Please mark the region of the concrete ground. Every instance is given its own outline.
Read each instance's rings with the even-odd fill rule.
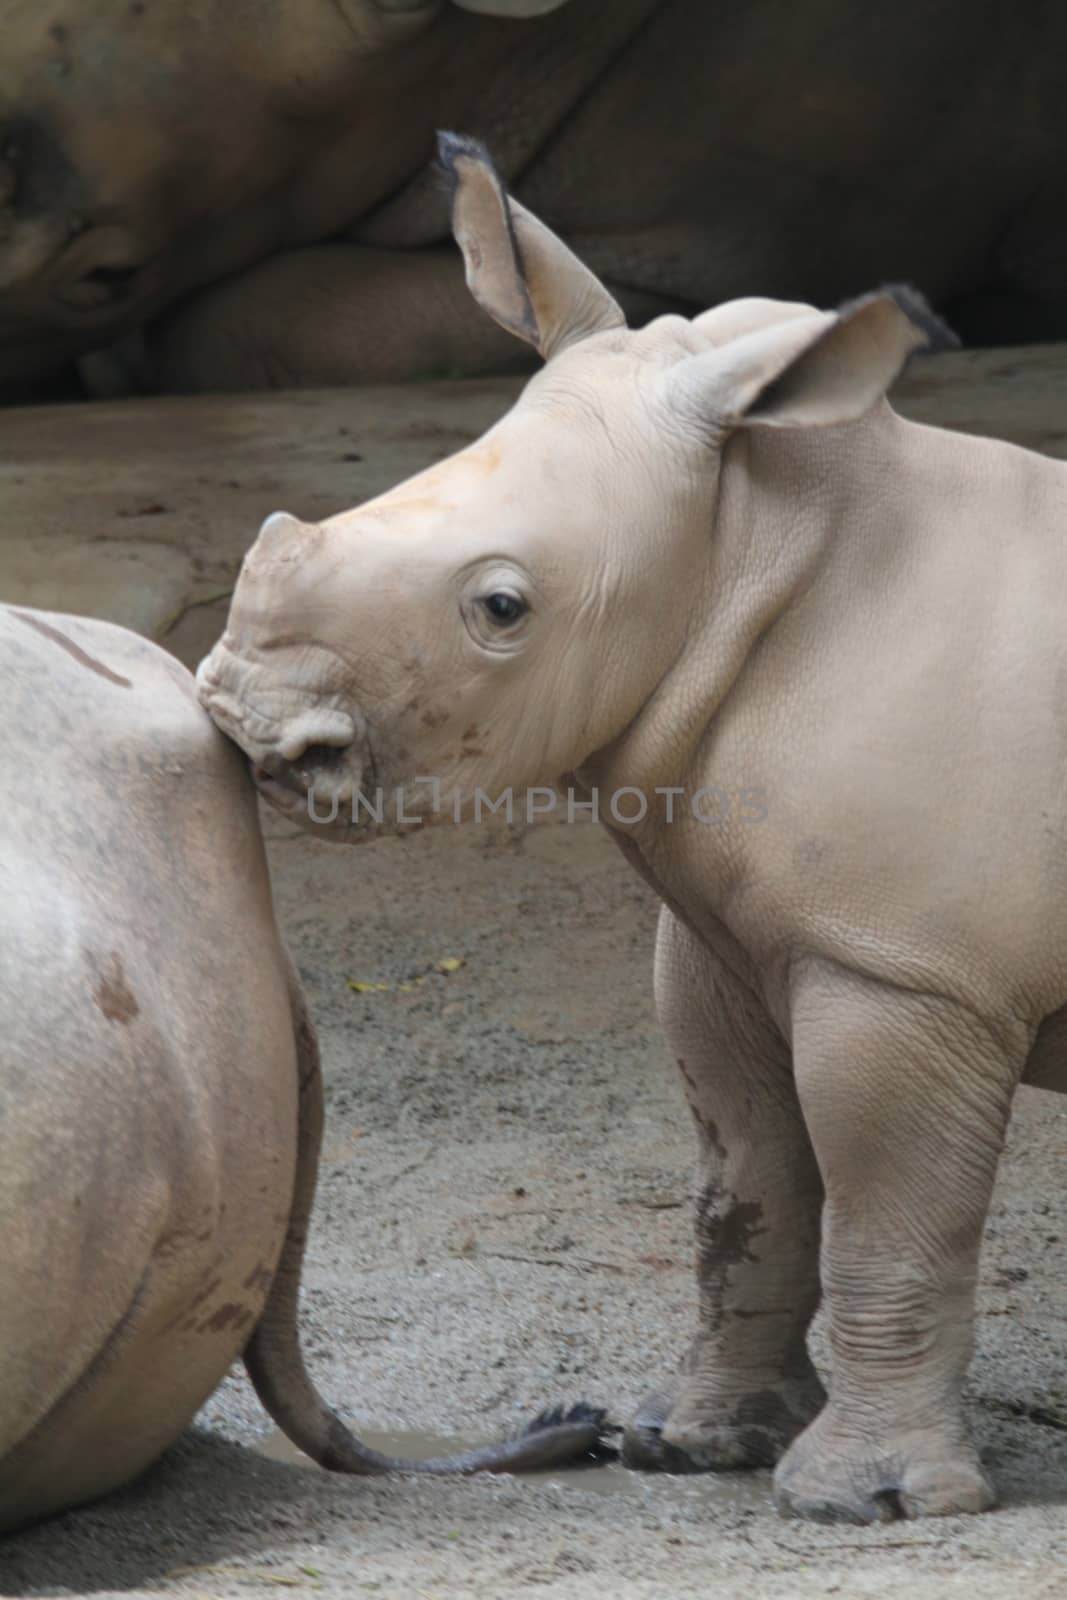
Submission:
[[[553,1400],[594,1399],[619,1418],[681,1359],[695,1314],[689,1238],[690,1120],[669,1069],[650,1000],[653,900],[596,827],[446,830],[346,852],[304,837],[265,814],[279,913],[296,952],[323,1039],[329,1120],[303,1308],[307,1357],[322,1388],[364,1434],[412,1445],[498,1437]],[[0,1545],[0,1595],[364,1595],[488,1600],[515,1595],[671,1600],[693,1597],[1067,1597],[1067,1186],[1067,1098],[1022,1092],[987,1232],[969,1413],[1003,1501],[989,1516],[861,1529],[781,1522],[770,1507],[768,1473],[674,1480],[601,1469],[529,1479],[351,1481],[303,1465],[271,1428],[239,1372],[216,1394],[186,1439],[134,1488]],[[0,594],[10,600],[107,615],[157,635],[192,663],[219,630],[236,563],[264,514],[282,505],[309,519],[354,502],[461,444],[499,413],[514,385],[484,384],[4,412],[0,472]],[[1067,455],[1067,349],[943,356],[917,366],[897,397],[901,410]]]

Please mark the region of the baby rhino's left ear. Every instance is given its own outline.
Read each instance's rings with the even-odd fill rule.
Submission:
[[[438,135],[439,160],[453,186],[453,231],[464,257],[467,283],[475,299],[503,328],[532,344],[546,360],[591,334],[626,325],[622,310],[597,278],[549,228],[507,194],[486,150],[476,141],[443,132]]]
[[[860,419],[883,397],[913,351],[953,348],[960,342],[918,293],[905,286],[889,286],[841,306],[836,312],[812,312],[769,325],[679,364],[668,378],[670,402],[684,414],[700,417],[710,428],[766,427],[793,428],[831,425]]]

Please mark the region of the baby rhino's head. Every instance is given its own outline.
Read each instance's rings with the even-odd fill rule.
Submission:
[[[692,321],[667,316],[633,333],[607,290],[548,229],[507,196],[481,147],[443,135],[441,155],[454,180],[454,228],[475,298],[499,323],[535,345],[547,362],[509,413],[478,442],[362,507],[309,527],[282,513],[269,518],[243,565],[224,637],[199,670],[200,697],[215,720],[249,755],[260,787],[282,810],[339,838],[360,838],[422,818],[469,815],[475,797],[553,783],[620,738],[706,623],[717,599],[712,582],[717,490],[724,445],[738,429],[815,428],[858,418],[874,407],[910,352],[929,338],[928,314],[917,298],[886,290],[833,313],[764,300],[734,301]]]

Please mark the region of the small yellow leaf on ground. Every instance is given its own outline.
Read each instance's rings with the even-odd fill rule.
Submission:
[[[465,958],[461,957],[447,957],[440,960],[436,963],[437,970],[443,973],[451,973],[458,970],[465,965]]]

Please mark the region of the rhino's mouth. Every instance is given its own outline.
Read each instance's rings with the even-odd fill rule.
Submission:
[[[268,754],[259,759],[249,756],[253,775],[258,786],[273,790],[280,790],[287,794],[306,796],[313,787],[317,779],[325,775],[337,775],[344,764],[346,750],[340,747],[324,745],[309,745],[299,757],[287,758],[277,754]]]
[[[250,758],[249,762],[252,778],[259,793],[282,811],[288,811],[301,804],[306,804],[309,788],[304,776],[290,763],[268,757],[265,762],[259,763]]]
[[[314,835],[351,841],[371,836],[375,829],[356,802],[372,763],[367,752],[362,753],[363,759],[354,759],[352,746],[308,745],[298,758],[287,759],[276,753],[248,759],[255,788],[273,808]]]
[[[243,750],[256,789],[269,804],[289,820],[321,836],[351,838],[361,833],[358,798],[376,770],[365,723],[357,709],[343,707],[337,695],[312,699],[288,691],[285,684],[251,685],[242,680],[242,662],[221,642],[199,668],[197,678],[200,701],[221,731]]]

